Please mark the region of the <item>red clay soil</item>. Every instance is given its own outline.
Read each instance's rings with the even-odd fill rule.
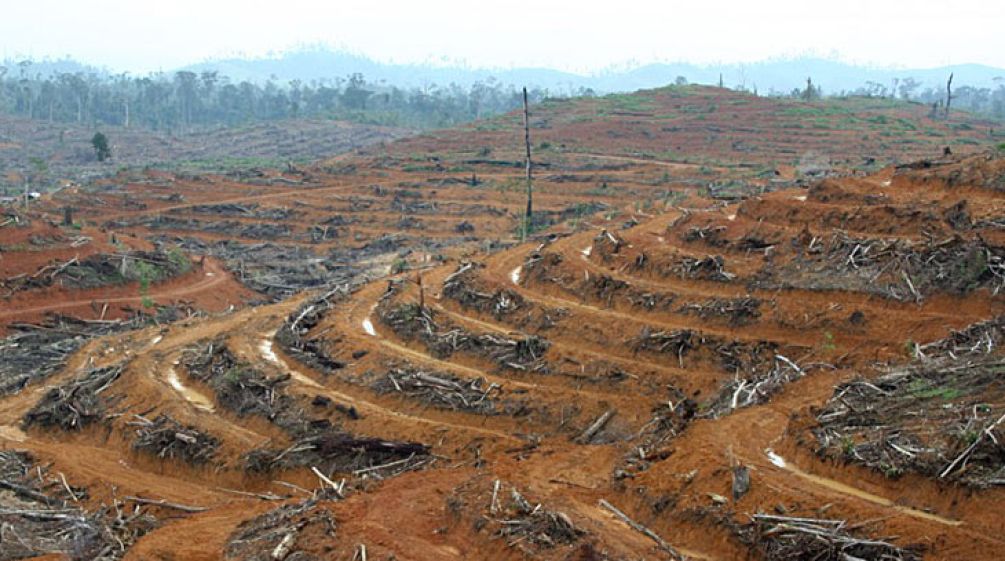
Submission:
[[[0,228],[4,276],[30,272],[55,260],[114,250],[108,241],[113,233],[130,248],[147,249],[154,235],[308,248],[318,254],[366,245],[394,232],[411,244],[442,241],[441,248],[394,257],[421,271],[421,290],[415,272],[362,284],[296,333],[323,362],[288,346],[275,334],[316,295],[306,293],[271,305],[241,307],[256,297],[216,260],[150,288],[146,298],[213,311],[236,310],[90,341],[57,374],[0,399],[0,447],[30,451],[38,462],[89,493],[80,506],[90,509],[132,496],[178,503],[198,512],[145,504],[161,523],[132,547],[125,559],[249,559],[247,546],[266,558],[291,534],[289,558],[355,559],[364,547],[370,559],[667,559],[664,543],[692,559],[760,559],[732,530],[760,511],[846,520],[872,538],[923,547],[925,559],[997,559],[1004,523],[1001,488],[968,489],[910,473],[897,478],[813,454],[814,413],[844,381],[910,361],[908,346],[935,341],[976,322],[1005,314],[1005,303],[989,281],[959,290],[921,285],[917,299],[898,278],[863,282],[859,270],[816,260],[819,245],[845,235],[858,240],[923,244],[950,239],[1000,248],[1005,207],[998,155],[982,155],[801,185],[813,163],[806,153],[828,145],[828,164],[846,174],[862,170],[862,157],[888,161],[941,154],[941,143],[978,137],[979,129],[926,120],[917,108],[851,99],[846,106],[801,104],[688,87],[562,105],[546,103],[535,112],[535,142],[550,142],[537,153],[535,208],[551,219],[556,237],[484,254],[488,242],[512,244],[524,198],[517,146],[510,140],[513,116],[399,142],[363,157],[340,158],[304,172],[247,177],[126,173],[93,192],[64,191],[35,208],[30,231],[60,239],[33,250],[28,229]],[[232,381],[253,387],[248,371],[270,380],[268,404],[291,404],[297,418],[353,435],[428,446],[428,461],[398,476],[384,465],[317,474],[310,464],[279,464],[263,474],[249,471],[249,451],[278,450],[297,458],[300,436],[285,416],[235,411]],[[102,394],[119,397],[105,419],[76,432],[21,426],[21,420],[49,390],[95,368],[114,365],[124,371]],[[0,305],[0,323],[33,322],[51,310],[92,318],[144,305],[138,285],[83,291],[48,289],[21,293]],[[133,449],[138,415],[150,419],[164,413],[220,442],[209,463],[196,466]],[[493,407],[445,406],[420,389],[396,391],[401,371],[419,371],[452,388],[480,388]],[[780,355],[802,371],[746,406],[732,406],[729,399],[742,376],[784,366]],[[578,531],[570,539],[511,534],[515,489],[536,508],[530,520],[569,521]],[[878,116],[920,123],[916,143],[893,146],[872,130]],[[316,494],[328,497],[242,543],[236,537],[284,505],[299,505]],[[190,358],[224,348],[236,362],[216,379],[202,378]],[[72,249],[73,232],[51,225],[70,204],[92,242]],[[533,336],[547,347],[538,357],[500,360],[493,350],[521,347]],[[467,300],[443,288],[463,262],[479,263],[466,277]],[[749,469],[751,490],[735,500],[730,489],[735,466]],[[715,307],[750,299],[755,312],[735,317]],[[681,336],[686,331],[688,350],[651,344],[652,338]],[[436,326],[411,331],[393,317],[420,322],[416,310]],[[611,513],[607,503],[650,531],[648,536]],[[345,483],[346,498],[335,501],[327,479]],[[742,200],[732,199],[732,190],[765,193]],[[810,119],[825,120],[830,130],[815,130]],[[450,333],[448,347],[429,333]]]
[[[139,540],[126,559],[224,559],[242,525],[284,504],[297,504],[327,485],[306,466],[253,475],[245,470],[244,454],[259,447],[288,447],[293,439],[272,419],[236,414],[212,385],[198,381],[181,360],[210,341],[225,347],[237,360],[267,375],[288,375],[281,390],[312,419],[323,419],[355,435],[425,443],[437,460],[417,470],[383,480],[363,472],[325,474],[336,481],[346,477],[349,497],[309,507],[290,547],[319,559],[350,559],[365,547],[369,557],[415,560],[464,559],[662,559],[669,555],[602,505],[611,504],[687,557],[699,559],[757,559],[724,521],[743,523],[756,512],[790,512],[862,523],[868,536],[923,548],[927,559],[996,559],[1005,522],[997,505],[1005,498],[1001,489],[968,490],[909,473],[897,479],[853,465],[820,460],[812,449],[813,411],[831,397],[834,386],[857,375],[877,376],[876,362],[906,363],[905,342],[931,342],[963,327],[1005,313],[1005,300],[983,287],[961,293],[934,290],[915,302],[868,290],[773,286],[762,269],[769,261],[776,270],[801,261],[792,247],[806,234],[827,239],[842,225],[855,237],[924,241],[922,230],[976,238],[993,225],[955,231],[944,213],[965,199],[973,224],[1005,213],[1002,191],[971,184],[944,185],[889,171],[869,178],[831,180],[804,190],[779,191],[732,206],[703,201],[686,212],[674,210],[625,231],[590,229],[538,247],[527,245],[476,259],[484,264],[464,279],[481,295],[503,294],[517,305],[513,314],[444,294],[443,284],[459,266],[457,260],[422,273],[422,295],[410,274],[389,291],[387,279],[368,284],[336,303],[306,332],[340,368],[324,370],[285,350],[274,334],[308,297],[90,342],[63,372],[0,402],[3,447],[29,450],[75,485],[89,488],[88,506],[132,495],[208,509],[194,514],[148,505],[162,525]],[[737,376],[715,354],[722,344],[731,349],[768,348],[800,365],[806,372],[754,404],[692,419],[673,439],[650,440],[653,416],[687,398],[714,409],[715,396]],[[78,433],[15,427],[46,389],[76,376],[81,366],[96,367],[122,362],[126,371],[106,391],[128,397],[115,417]],[[398,308],[418,305],[439,325],[463,337],[522,338],[532,334],[547,341],[540,372],[527,371],[474,350],[442,351],[384,318]],[[198,467],[132,450],[130,414],[152,417],[162,412],[211,435],[222,443],[210,464]],[[415,393],[375,391],[376,381],[395,368],[416,369],[468,383],[497,384],[491,399],[521,406],[488,415],[440,406]],[[547,545],[529,538],[503,537],[507,525],[492,508],[496,481],[504,512],[515,489],[543,512],[560,513],[581,532],[569,542]],[[198,299],[206,307],[239,297],[226,273],[211,259],[199,270],[150,289],[152,299]],[[743,321],[686,311],[711,299],[744,297],[759,300],[759,313]],[[714,253],[722,256],[730,278],[717,280],[665,273],[673,264]],[[694,349],[681,355],[636,346],[641,333],[692,332]],[[734,500],[731,473],[737,464],[750,470],[751,491]],[[777,240],[775,251],[740,249],[733,243],[753,234]],[[87,308],[100,295],[66,295],[58,309]],[[672,299],[673,305],[649,307],[632,303],[639,294]],[[593,290],[596,280],[625,282],[613,296]],[[722,228],[715,240],[688,235],[695,228]],[[615,413],[600,429],[584,438],[593,422],[611,410]],[[280,543],[266,536],[258,548],[266,556]],[[879,195],[881,212],[861,201]],[[951,164],[969,169],[982,159]],[[549,257],[535,266],[536,252]]]

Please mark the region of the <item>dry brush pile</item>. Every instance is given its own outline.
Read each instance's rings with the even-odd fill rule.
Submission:
[[[1005,285],[1005,250],[988,244],[979,238],[969,240],[956,236],[940,239],[931,238],[921,241],[913,241],[896,238],[856,238],[838,231],[828,239],[803,235],[799,255],[789,263],[775,270],[766,270],[761,275],[766,285],[822,290],[832,289],[851,290],[876,294],[898,300],[920,300],[935,293],[965,294],[978,289],[986,289],[997,295]]]
[[[234,356],[223,342],[210,342],[186,351],[182,361],[193,376],[212,387],[221,406],[241,416],[260,416],[275,425],[288,435],[290,443],[283,447],[254,449],[245,455],[245,465],[250,472],[267,473],[279,469],[302,467],[320,468],[328,477],[335,473],[366,474],[376,477],[386,477],[426,465],[432,460],[427,446],[419,443],[394,441],[355,435],[325,418],[315,418],[306,413],[300,400],[287,391],[291,377],[287,374],[270,376]],[[355,408],[339,405],[338,409],[350,420],[359,417]]]
[[[816,561],[855,561],[862,560],[891,561],[920,561],[922,548],[918,546],[901,547],[893,544],[892,540],[864,535],[861,524],[851,524],[844,520],[759,514],[754,514],[749,524],[739,525],[732,524],[734,533],[739,540],[759,553],[765,561],[811,560]]]
[[[199,315],[192,310],[177,306],[159,306],[152,314],[137,310],[129,318],[113,320],[86,320],[59,314],[50,314],[39,324],[18,322],[7,326],[14,332],[0,341],[0,396],[21,392],[28,384],[45,379],[59,370],[73,353],[90,340],[94,338],[193,317]]]
[[[137,539],[157,526],[157,520],[138,505],[130,508],[118,500],[89,511],[83,509],[78,502],[87,498],[87,490],[71,486],[63,475],[50,474],[46,467],[36,464],[29,454],[12,450],[2,450],[0,455],[0,526],[4,529],[0,538],[0,561],[12,561],[55,553],[64,555],[75,561],[114,561],[122,558]]]
[[[940,480],[978,488],[1005,484],[1005,395],[1000,381],[1005,369],[1005,359],[993,352],[1003,335],[1003,320],[999,319],[978,324],[927,346],[926,357],[906,366],[892,369],[874,379],[859,378],[836,388],[834,395],[817,415],[818,426],[813,429],[819,455],[865,465],[893,478],[910,471]]]
[[[484,358],[495,364],[498,368],[543,374],[551,373],[553,369],[543,358],[550,346],[548,341],[535,335],[513,337],[490,333],[473,333],[464,328],[437,321],[435,311],[427,307],[409,303],[396,306],[385,304],[378,308],[379,319],[403,339],[422,342],[431,354],[439,358],[447,358],[458,352]]]

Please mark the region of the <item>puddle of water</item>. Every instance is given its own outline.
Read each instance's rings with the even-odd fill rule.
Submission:
[[[765,450],[770,462],[777,467],[785,469],[787,465],[784,459],[769,448],[770,449]]]
[[[22,430],[15,426],[9,425],[0,425],[0,439],[3,439],[16,442],[23,442],[27,439],[27,435]]]
[[[270,339],[263,339],[259,346],[259,350],[262,356],[267,360],[278,365],[280,361],[278,357],[273,350],[273,341]]]
[[[522,266],[518,266],[510,272],[510,279],[513,284],[519,284],[521,272],[522,270]]]
[[[259,351],[262,357],[271,362],[279,366],[284,371],[290,374],[292,378],[306,385],[317,388],[322,387],[312,379],[291,368],[275,353],[273,348],[274,342],[270,337],[262,340],[259,346]]]
[[[184,385],[180,380],[174,368],[168,368],[166,379],[170,386],[184,397],[188,401],[197,408],[207,411],[212,412],[214,409],[212,402],[205,396],[198,392]]]
[[[765,453],[772,464],[788,472],[822,487],[844,494],[856,497],[875,504],[892,508],[907,515],[917,518],[933,521],[942,524],[952,526],[960,526],[964,522],[957,520],[949,519],[923,511],[899,505],[888,499],[834,480],[810,474],[787,462],[781,457],[770,449],[766,449]]]

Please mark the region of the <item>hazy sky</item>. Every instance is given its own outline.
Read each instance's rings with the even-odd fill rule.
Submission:
[[[808,53],[885,66],[924,67],[973,62],[1005,67],[1005,0],[837,0],[826,2],[807,0],[568,1],[388,0],[166,0],[34,0],[22,2],[5,1],[0,9],[0,58],[28,55],[36,58],[69,55],[89,63],[135,72],[174,68],[192,62],[238,54],[257,56],[303,44],[322,43],[355,51],[382,60],[409,62],[449,59],[475,66],[501,67],[537,65],[582,72],[631,61],[746,62]]]

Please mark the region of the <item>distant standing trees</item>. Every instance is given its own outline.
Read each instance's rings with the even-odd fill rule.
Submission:
[[[91,143],[94,149],[99,162],[103,162],[111,157],[111,150],[106,135],[100,132],[96,132],[92,138]]]
[[[215,72],[180,71],[172,74],[156,73],[141,77],[80,72],[45,75],[32,72],[32,65],[26,61],[13,71],[0,65],[0,113],[55,123],[76,123],[82,125],[136,127],[168,131],[210,126],[234,126],[257,122],[290,118],[334,118],[376,124],[417,128],[447,127],[516,109],[522,105],[522,91],[493,79],[465,87],[454,84],[444,86],[430,85],[420,88],[404,88],[369,81],[360,73],[325,80],[256,83],[247,81],[235,82]],[[532,103],[547,97],[546,90],[536,89],[529,92]]]

